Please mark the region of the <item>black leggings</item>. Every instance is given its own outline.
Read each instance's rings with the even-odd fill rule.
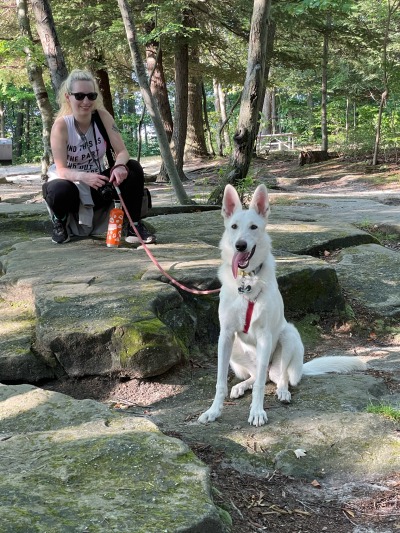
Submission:
[[[80,200],[78,188],[73,182],[62,179],[57,179],[47,182],[43,186],[43,196],[47,203],[58,219],[62,219],[70,213],[75,213],[79,211]],[[144,174],[142,166],[135,160],[129,160],[127,164],[128,172],[127,178],[123,181],[119,187],[124,202],[131,217],[134,222],[140,221],[140,215],[144,190]],[[103,195],[96,189],[90,188],[95,210],[111,204],[112,200],[108,199],[105,201]],[[110,168],[101,173],[109,177]],[[112,188],[114,193],[113,198],[117,200],[118,196],[114,188]]]

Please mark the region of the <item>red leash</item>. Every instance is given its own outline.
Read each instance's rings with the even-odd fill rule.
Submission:
[[[202,290],[189,288],[182,284],[167,273],[161,266],[142,239],[138,231],[131,218],[121,195],[120,189],[114,185],[126,215],[127,215],[130,225],[131,226],[148,256],[161,273],[165,276],[175,285],[181,289],[185,291],[193,294],[202,295],[206,295],[220,292],[220,288],[211,290]]]

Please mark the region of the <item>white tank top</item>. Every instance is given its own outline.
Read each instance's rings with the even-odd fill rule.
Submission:
[[[86,133],[82,136],[76,129],[73,115],[67,115],[63,117],[66,123],[68,132],[67,153],[67,166],[70,168],[88,172],[99,172],[104,169],[104,156],[106,152],[106,143],[95,123],[93,132],[92,124]]]

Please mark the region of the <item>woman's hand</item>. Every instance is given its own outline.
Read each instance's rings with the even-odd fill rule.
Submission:
[[[95,173],[81,173],[82,175],[83,176],[78,179],[81,181],[85,183],[91,187],[95,189],[98,189],[105,185],[109,180],[107,176],[103,176],[103,175]]]
[[[126,165],[124,164],[115,164],[111,171],[110,179],[110,183],[115,184],[113,185],[119,186],[126,178],[128,174],[128,169]]]

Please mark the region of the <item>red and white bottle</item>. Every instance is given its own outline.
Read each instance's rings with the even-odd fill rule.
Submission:
[[[119,201],[115,201],[115,207],[110,211],[109,220],[106,241],[107,247],[118,247],[120,243],[123,224],[124,212],[121,206]]]

